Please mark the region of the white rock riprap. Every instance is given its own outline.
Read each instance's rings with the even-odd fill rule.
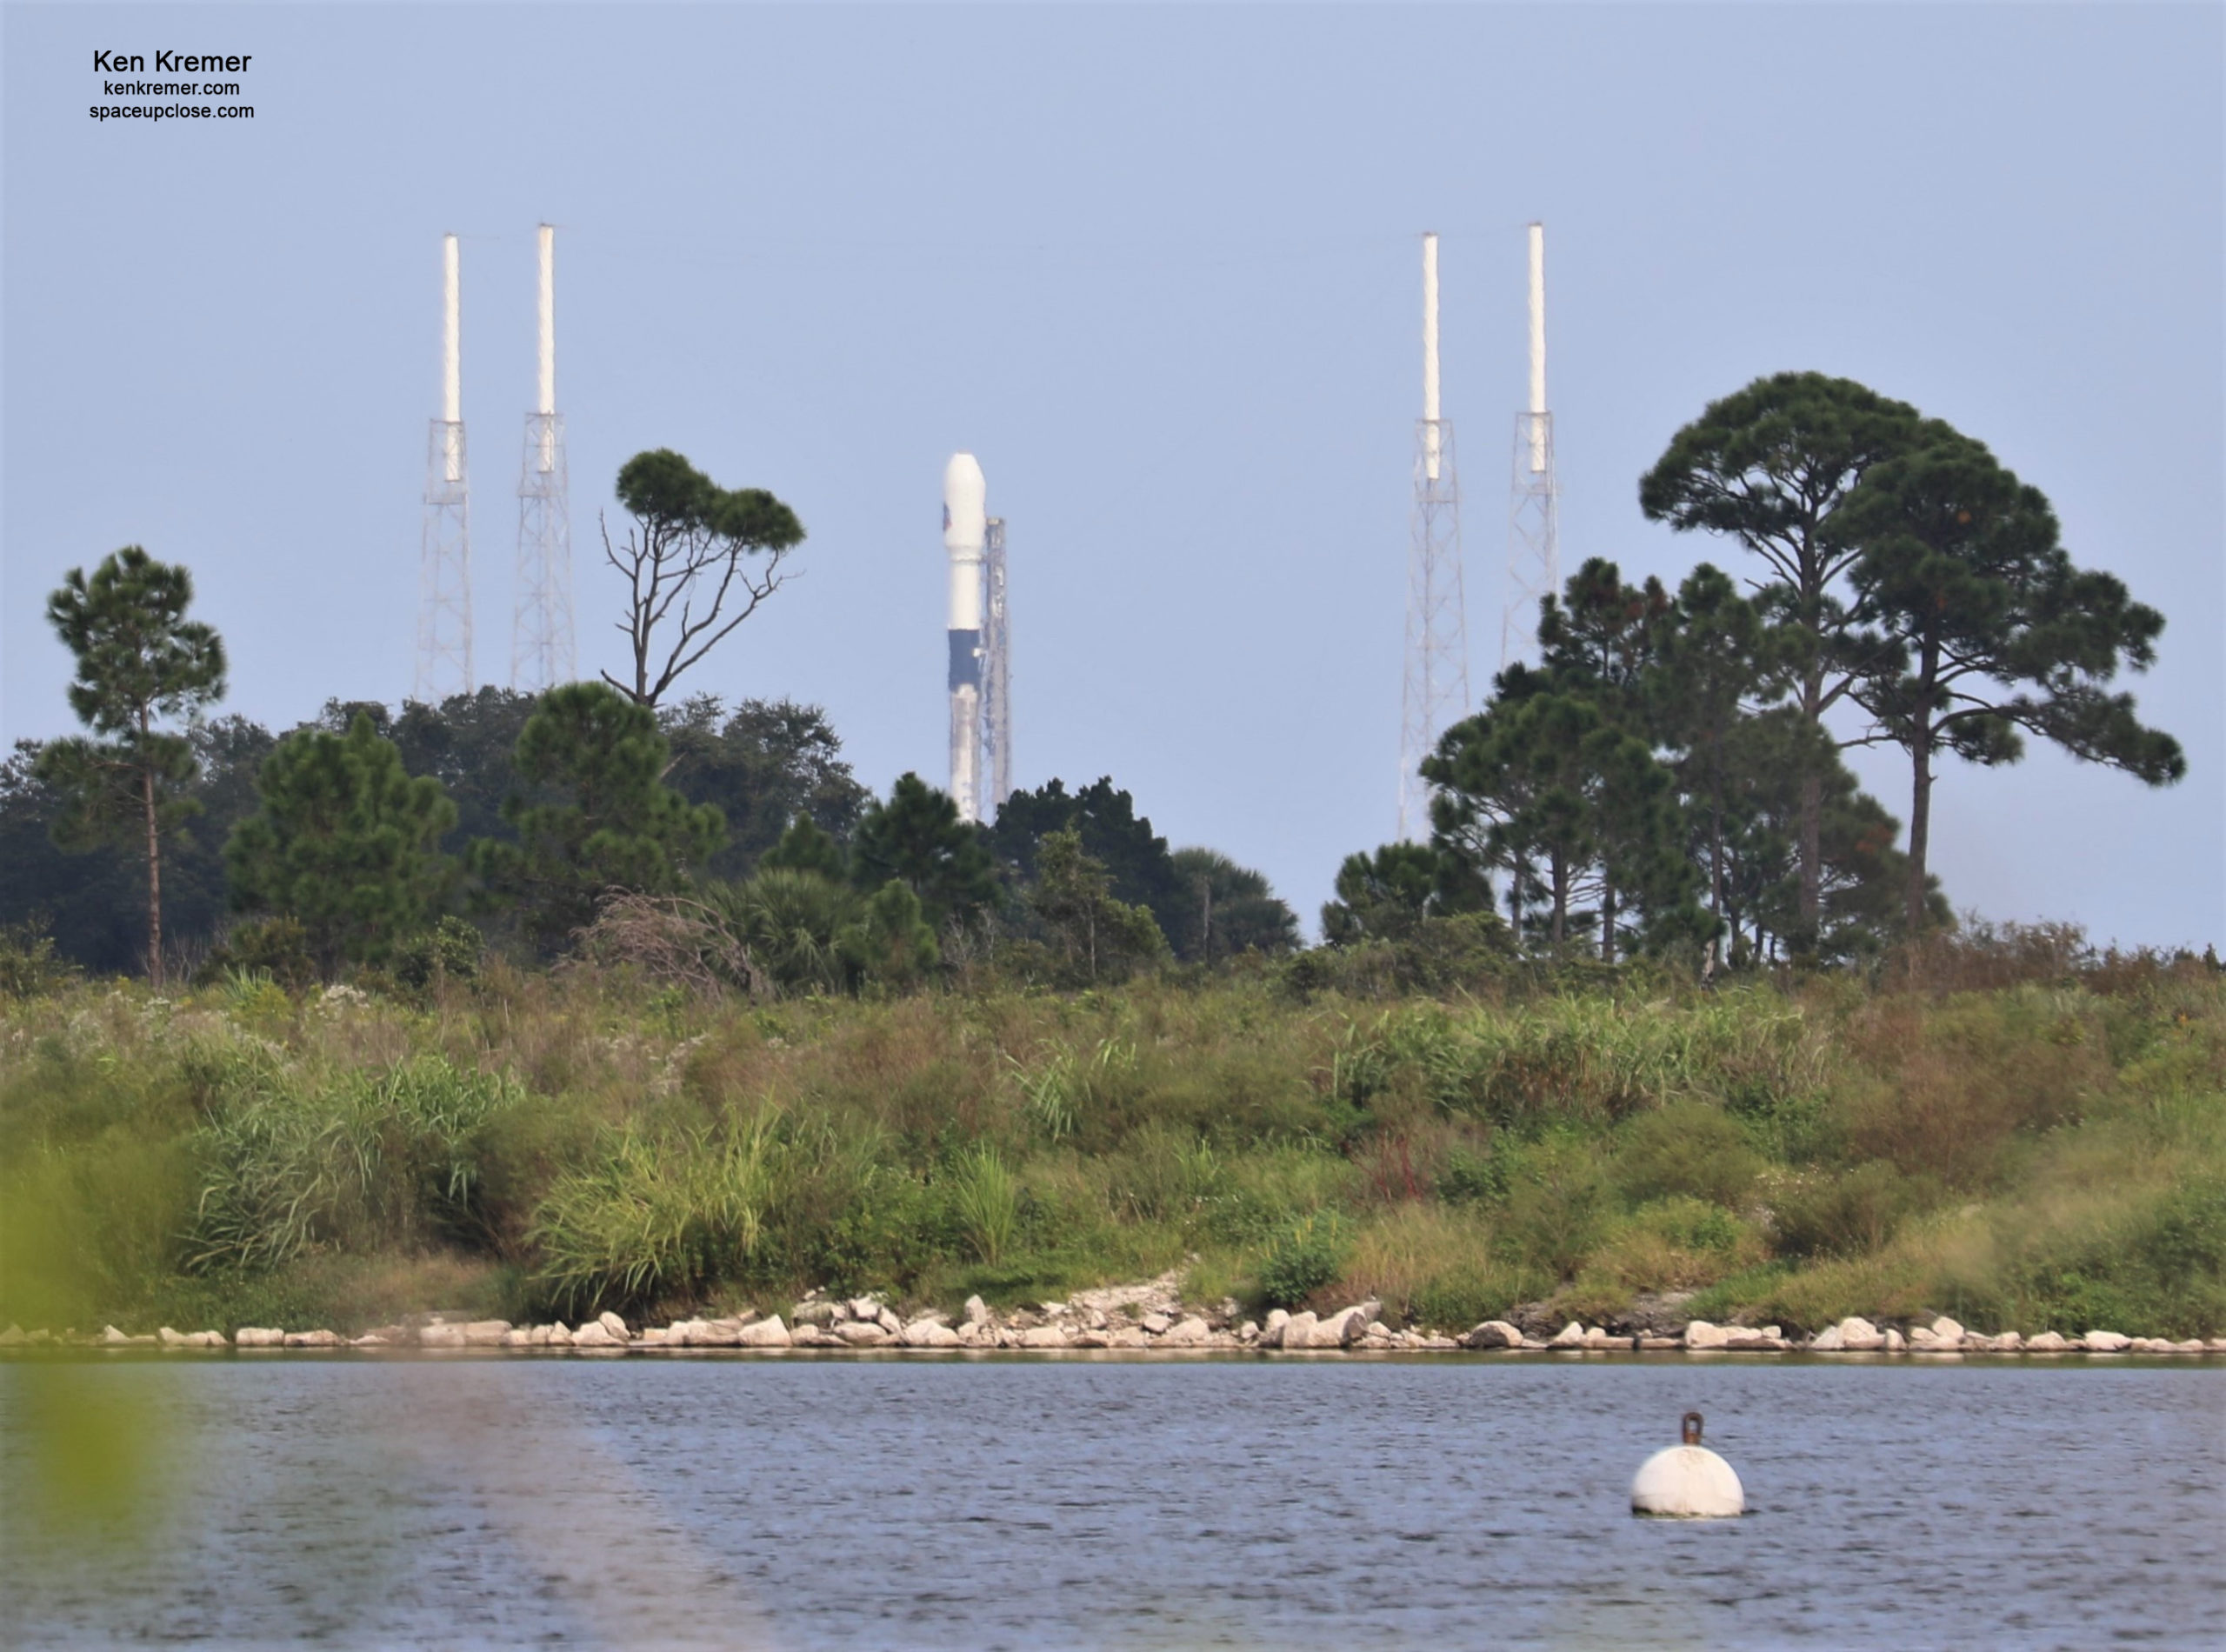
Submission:
[[[1487,1320],[1472,1328],[1461,1341],[1461,1345],[1474,1349],[1520,1349],[1523,1344],[1523,1336],[1519,1328],[1504,1320]]]
[[[96,1334],[0,1329],[0,1353],[48,1345],[128,1349],[458,1350],[511,1352],[574,1349],[606,1356],[630,1352],[664,1356],[693,1350],[878,1349],[983,1353],[996,1351],[1328,1354],[1476,1351],[1623,1355],[1788,1352],[1938,1359],[2129,1356],[2170,1359],[2226,1356],[2226,1338],[2139,1337],[2098,1327],[2081,1334],[1976,1331],[1949,1315],[1881,1323],[1850,1316],[1804,1339],[1775,1324],[1750,1326],[1671,1317],[1693,1292],[1641,1297],[1622,1320],[1590,1326],[1572,1319],[1548,1338],[1536,1305],[1511,1311],[1522,1318],[1485,1319],[1457,1336],[1401,1323],[1374,1299],[1323,1311],[1273,1309],[1259,1322],[1242,1318],[1236,1301],[1184,1305],[1172,1273],[1143,1283],[1103,1287],[1002,1311],[971,1296],[958,1314],[916,1307],[902,1312],[878,1292],[836,1300],[811,1291],[783,1317],[746,1308],[712,1318],[696,1314],[638,1329],[609,1310],[572,1330],[561,1322],[526,1326],[442,1309],[345,1337],[330,1330],[241,1326],[230,1339],[218,1331],[183,1332],[170,1325],[141,1335],[110,1324]]]

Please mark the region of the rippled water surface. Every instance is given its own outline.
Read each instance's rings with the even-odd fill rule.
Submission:
[[[0,1639],[14,1643],[698,1644],[770,1649],[1391,1646],[2215,1646],[2226,1644],[2226,1371],[2183,1367],[1496,1361],[335,1360],[280,1357],[0,1368]],[[116,1416],[163,1449],[136,1527],[63,1527],[30,1495],[32,1384],[60,1381],[93,1416]],[[1746,1483],[1750,1514],[1736,1522],[1653,1523],[1628,1515],[1630,1475],[1693,1406]]]

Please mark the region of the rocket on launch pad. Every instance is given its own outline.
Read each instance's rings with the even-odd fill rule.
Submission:
[[[987,533],[986,484],[980,465],[971,452],[955,453],[947,464],[943,483],[943,542],[950,561],[948,619],[950,733],[950,793],[961,819],[976,823],[983,819],[982,753],[983,624],[983,566]]]

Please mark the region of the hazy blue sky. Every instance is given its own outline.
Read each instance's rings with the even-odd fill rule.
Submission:
[[[1241,8],[5,8],[4,736],[63,732],[67,664],[40,611],[60,574],[130,542],[190,565],[235,661],[230,708],[284,727],[334,695],[397,700],[410,686],[425,426],[437,399],[438,236],[462,233],[481,675],[506,672],[522,416],[532,396],[532,226],[558,223],[559,400],[569,423],[582,664],[616,664],[616,577],[598,564],[595,521],[625,456],[675,446],[724,483],[772,487],[809,526],[797,579],[686,684],[824,704],[863,782],[946,769],[941,466],[970,446],[1011,528],[1016,774],[1023,783],[1112,774],[1175,845],[1207,843],[1263,869],[1310,920],[1343,855],[1393,835],[1412,427],[1418,410],[1418,232],[1443,235],[1446,412],[1457,429],[1476,680],[1496,666],[1512,412],[1523,394],[1523,223],[1545,220],[1564,568],[1593,553],[1673,581],[1703,556],[1737,569],[1739,552],[1645,525],[1634,483],[1680,423],[1761,372],[1805,367],[1854,376],[1978,436],[2056,502],[2076,559],[2116,571],[2170,618],[2142,705],[2189,748],[2190,778],[2167,793],[2039,750],[2009,771],[1945,768],[1933,857],[1954,902],[1997,917],[2069,917],[2125,943],[2226,942],[2222,273],[2223,14],[2204,7]],[[93,48],[252,52],[253,123],[97,126]],[[1890,755],[1856,759],[1872,789],[1905,816],[1907,767]]]

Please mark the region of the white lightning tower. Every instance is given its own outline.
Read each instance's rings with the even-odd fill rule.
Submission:
[[[512,689],[537,692],[572,680],[576,674],[569,523],[569,489],[563,419],[556,404],[553,226],[544,223],[538,227],[537,393],[535,410],[526,416],[524,453],[520,484],[510,676]]]
[[[1437,235],[1423,236],[1423,414],[1418,424],[1409,567],[1397,836],[1410,842],[1429,833],[1428,787],[1417,772],[1446,727],[1467,715],[1470,709],[1457,476],[1451,423],[1440,416]]]
[[[949,560],[948,610],[950,795],[962,820],[982,821],[982,729],[983,576],[987,538],[986,485],[982,469],[972,453],[960,451],[949,460],[943,479],[943,543]]]
[[[430,422],[421,548],[420,594],[413,698],[430,703],[473,688],[468,476],[460,390],[460,263],[457,237],[450,233],[443,243],[443,313],[441,414]]]
[[[1510,507],[1508,597],[1502,624],[1501,660],[1502,669],[1519,658],[1534,636],[1539,600],[1558,589],[1557,482],[1555,468],[1552,419],[1546,396],[1543,223],[1533,221],[1529,226],[1529,397],[1527,410],[1516,416]]]
[[[1010,692],[1009,627],[1006,579],[1005,520],[991,516],[986,521],[985,599],[982,728],[989,783],[985,812],[991,820],[1011,791],[1011,729]]]

